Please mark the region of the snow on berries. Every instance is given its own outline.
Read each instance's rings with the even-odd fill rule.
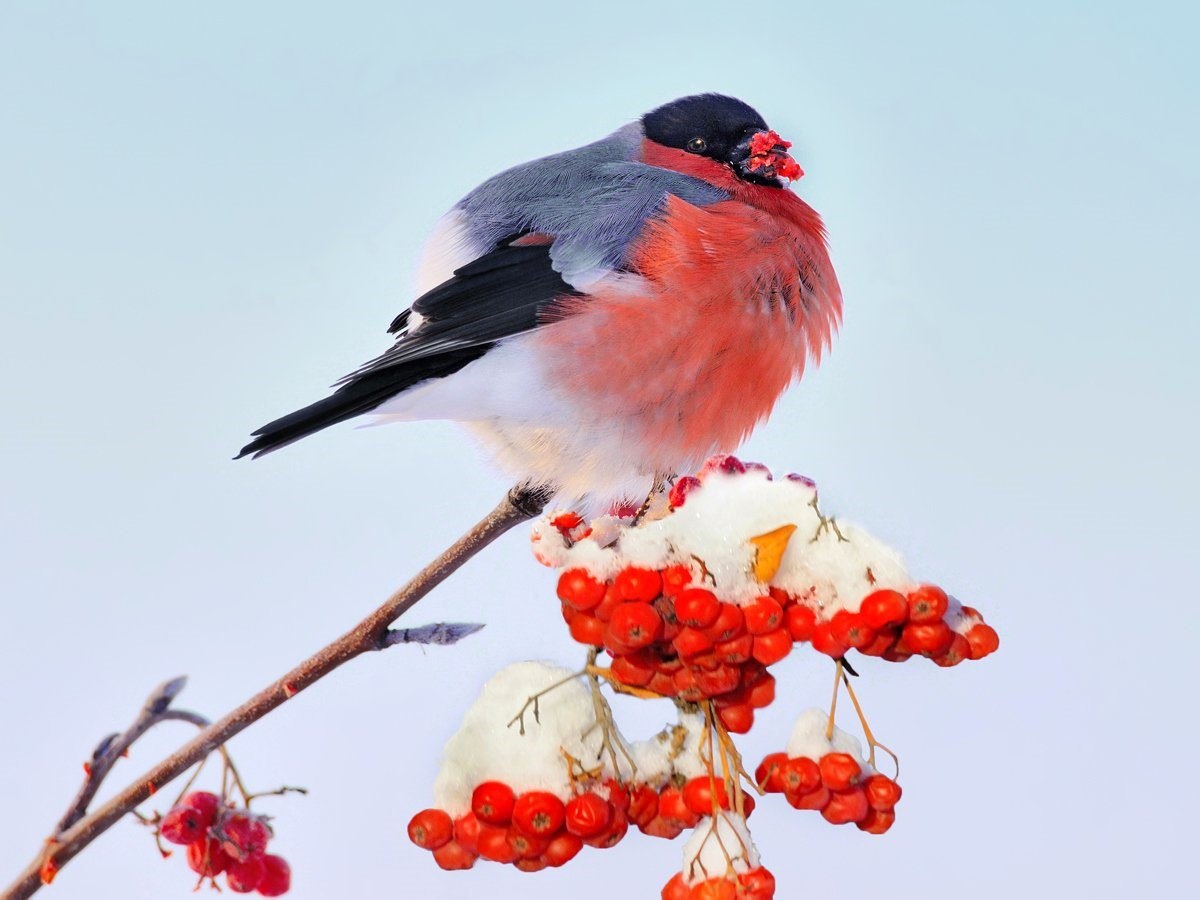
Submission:
[[[606,848],[619,842],[628,830],[629,793],[625,786],[633,772],[632,756],[618,756],[612,745],[628,746],[610,722],[598,723],[596,697],[572,672],[542,663],[526,662],[508,666],[489,681],[444,750],[443,764],[434,785],[435,806],[416,813],[407,830],[414,844],[433,853],[436,863],[446,869],[471,868],[478,859],[512,865],[526,872],[563,865],[587,846]]]
[[[560,613],[573,639],[588,649],[585,664],[575,671],[533,661],[510,665],[487,683],[447,746],[434,789],[434,804],[412,816],[408,838],[445,870],[471,868],[481,859],[532,872],[565,864],[581,852],[613,847],[633,830],[670,841],[688,830],[681,868],[662,887],[663,900],[767,900],[775,894],[775,879],[761,863],[747,824],[759,797],[779,794],[791,806],[878,836],[893,827],[901,786],[877,767],[879,752],[899,762],[873,732],[851,680],[851,651],[897,663],[921,655],[946,668],[996,652],[999,638],[976,610],[909,574],[897,553],[862,529],[823,514],[814,482],[798,474],[776,479],[766,467],[721,454],[650,501],[586,521],[573,510],[550,512],[532,527],[534,557],[559,572],[556,591]],[[744,767],[733,737],[752,730],[756,711],[778,702],[779,688],[771,668],[794,652],[811,650],[830,658],[835,685],[830,708],[802,712],[784,749],[768,755],[751,776]],[[645,740],[628,741],[617,727],[603,689],[643,699],[669,699],[677,708],[676,720]],[[839,698],[847,696],[866,742],[835,726]],[[193,836],[197,825],[185,815],[171,827]]]
[[[573,796],[573,781],[580,772],[568,765],[568,760],[595,762],[601,753],[604,734],[597,727],[593,694],[568,669],[537,662],[522,662],[508,666],[486,683],[474,704],[468,709],[461,726],[445,747],[442,766],[434,785],[436,806],[456,818],[472,810],[477,787],[489,782],[507,785],[515,797],[528,792],[550,793],[564,803]],[[617,776],[610,759],[600,759],[598,775]],[[513,812],[503,807],[507,801],[494,794],[492,798],[502,820]]]
[[[898,662],[920,654],[945,667],[984,657],[998,649],[998,636],[977,611],[958,602],[935,585],[918,583],[909,575],[898,554],[860,528],[822,515],[813,482],[799,475],[776,480],[764,467],[723,455],[710,460],[698,475],[679,478],[669,493],[669,512],[653,521],[595,520],[576,538],[552,524],[565,514],[549,515],[534,526],[534,553],[541,562],[561,570],[558,586],[562,614],[575,641],[603,648],[613,660],[613,675],[624,684],[661,695],[693,700],[731,695],[722,705],[743,707],[729,713],[730,724],[750,725],[754,708],[738,690],[751,692],[763,669],[784,658],[800,643],[836,660],[852,650]]]
[[[224,875],[226,888],[235,893],[257,892],[261,896],[280,896],[290,889],[291,871],[286,859],[266,852],[273,834],[266,817],[228,802],[208,791],[193,791],[185,796],[157,821],[157,836],[170,844],[186,846],[186,863],[199,877],[199,884],[209,880],[215,888],[217,876]]]
[[[720,813],[701,819],[683,849],[683,865],[662,890],[661,896],[666,900],[769,900],[774,896],[775,880],[769,871],[762,867],[744,818],[736,814]]]

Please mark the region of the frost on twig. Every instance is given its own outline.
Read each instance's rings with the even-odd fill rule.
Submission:
[[[482,630],[486,625],[479,623],[438,623],[410,628],[395,628],[385,631],[379,642],[379,649],[407,643],[444,646],[454,644],[461,640]]]
[[[149,695],[143,708],[143,715],[154,716],[166,710],[187,684],[187,676],[178,676],[159,685]]]

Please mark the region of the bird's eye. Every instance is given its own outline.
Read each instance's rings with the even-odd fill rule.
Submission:
[[[707,146],[706,142],[703,138],[697,137],[688,141],[686,148],[690,153],[703,153]]]

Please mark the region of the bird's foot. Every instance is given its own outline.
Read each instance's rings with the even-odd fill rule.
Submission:
[[[631,525],[636,526],[649,516],[653,519],[665,515],[666,509],[655,510],[656,501],[665,498],[676,476],[668,473],[656,473],[649,493],[633,518]],[[656,515],[651,516],[652,511]]]
[[[510,504],[517,510],[528,518],[534,518],[541,514],[547,504],[554,494],[554,489],[546,485],[533,485],[524,483],[516,485],[509,490],[507,497]]]

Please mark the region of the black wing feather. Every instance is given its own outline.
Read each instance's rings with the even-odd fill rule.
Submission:
[[[253,454],[256,458],[329,426],[375,409],[392,397],[424,380],[449,376],[485,354],[497,341],[537,328],[544,310],[560,297],[579,294],[552,268],[548,245],[516,246],[504,245],[457,270],[450,279],[420,297],[393,321],[390,332],[404,331],[413,311],[424,319],[413,331],[401,335],[391,349],[341,380],[332,396],[271,422],[252,433],[255,438],[240,451],[237,458]]]
[[[454,276],[417,299],[409,312],[392,321],[392,329],[398,330],[406,326],[412,312],[424,318],[418,329],[400,338],[392,348],[343,379],[339,384],[348,384],[364,373],[406,364],[411,361],[462,348],[493,344],[498,341],[537,328],[546,307],[556,298],[579,294],[552,268],[549,245],[505,245],[456,270]]]

